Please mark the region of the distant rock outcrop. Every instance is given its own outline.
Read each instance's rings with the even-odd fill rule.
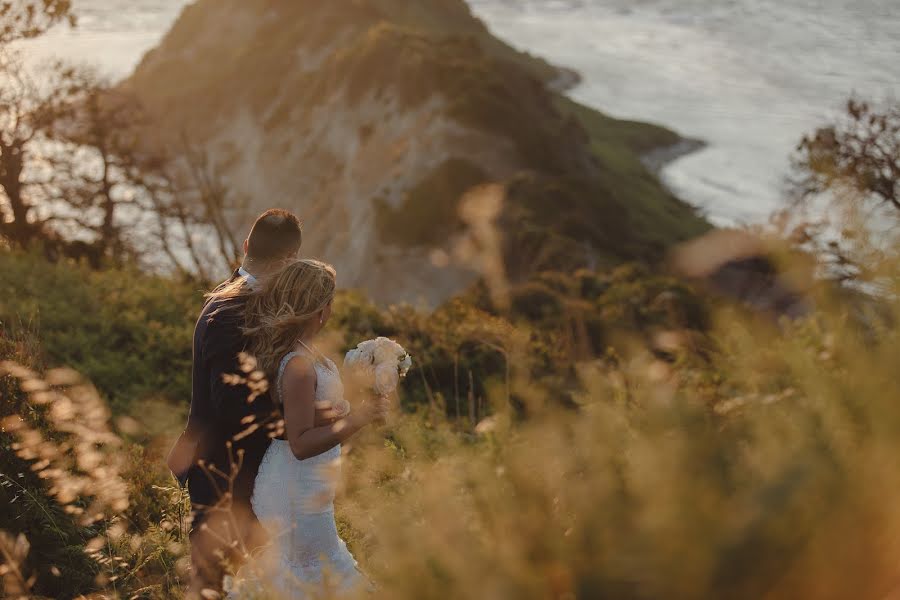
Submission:
[[[504,235],[503,250],[512,278],[537,271],[660,256],[667,246],[705,228],[689,208],[668,193],[638,159],[647,148],[677,142],[678,136],[655,127],[612,120],[563,98],[553,88],[573,75],[515,50],[493,37],[462,0],[200,0],[187,7],[159,47],[149,53],[126,84],[157,117],[160,135],[186,134],[202,143],[232,185],[256,209],[278,205],[298,211],[307,223],[306,251],[336,263],[344,285],[365,288],[375,299],[438,302],[468,284],[476,275],[467,267],[434,256],[448,256],[463,227],[456,210],[460,196],[477,184],[496,182],[506,185],[506,200],[498,224]]]

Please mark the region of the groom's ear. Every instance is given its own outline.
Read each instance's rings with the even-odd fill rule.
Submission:
[[[249,238],[245,238],[243,242],[242,247],[244,254],[247,255],[249,247]]]

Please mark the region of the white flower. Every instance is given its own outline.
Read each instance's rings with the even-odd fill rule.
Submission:
[[[351,407],[349,402],[343,398],[338,399],[340,400],[335,401],[332,407],[334,411],[337,418],[343,418],[349,415],[351,411]]]
[[[344,368],[363,385],[370,387],[378,394],[385,395],[392,393],[398,387],[400,379],[404,378],[412,365],[412,359],[405,349],[394,341],[384,337],[380,337],[376,339],[364,341],[345,355]]]
[[[401,378],[405,377],[412,365],[412,358],[407,352],[402,358],[399,363],[399,369]]]

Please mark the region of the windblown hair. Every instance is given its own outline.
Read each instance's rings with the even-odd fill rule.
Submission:
[[[319,314],[334,298],[336,286],[336,273],[331,265],[313,259],[300,259],[289,263],[272,277],[268,278],[262,286],[248,295],[245,307],[245,323],[244,332],[250,340],[248,351],[256,357],[259,367],[271,381],[275,380],[280,360],[295,347],[298,339]]]

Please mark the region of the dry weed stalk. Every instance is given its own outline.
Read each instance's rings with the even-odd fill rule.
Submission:
[[[23,573],[22,568],[30,550],[30,545],[23,533],[14,538],[11,534],[0,530],[0,557],[2,561],[0,565],[0,579],[5,596],[11,599],[27,598],[36,580],[34,576],[27,578]]]
[[[122,441],[113,431],[110,424],[110,412],[94,388],[84,382],[76,372],[66,369],[49,370],[43,378],[34,371],[12,361],[0,362],[0,376],[10,376],[17,380],[20,390],[25,393],[24,405],[14,414],[1,419],[0,428],[15,439],[12,448],[18,457],[30,463],[32,471],[47,484],[47,492],[67,513],[74,516],[79,524],[86,527],[120,514],[129,507],[128,487],[122,476],[126,464]],[[29,543],[22,533],[14,542],[9,533],[0,531],[0,552],[3,558],[2,575],[6,594],[28,595],[35,577],[26,578],[21,570],[28,555]],[[85,552],[104,567],[121,558],[105,556],[109,546],[109,537],[95,537],[86,544]]]
[[[110,411],[94,389],[85,383],[76,372],[66,369],[49,370],[43,379],[35,372],[16,363],[5,361],[0,364],[0,375],[9,375],[18,380],[32,414],[43,414],[53,435],[44,435],[33,421],[22,416],[26,411],[4,418],[1,424],[4,431],[13,435],[18,440],[12,448],[20,458],[31,462],[31,469],[48,482],[50,495],[70,514],[78,516],[80,525],[87,526],[126,510],[129,505],[127,486],[121,475],[125,467],[121,439],[110,428]],[[93,499],[87,508],[77,506],[76,500],[88,497]]]

